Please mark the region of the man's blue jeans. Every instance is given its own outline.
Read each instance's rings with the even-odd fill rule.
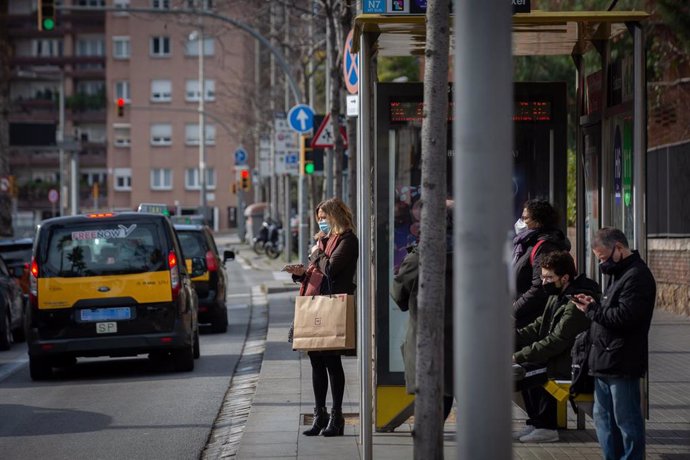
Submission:
[[[640,401],[640,378],[617,378],[595,377],[595,400],[593,414],[598,440],[606,460],[635,460],[644,458],[645,444],[645,430]]]

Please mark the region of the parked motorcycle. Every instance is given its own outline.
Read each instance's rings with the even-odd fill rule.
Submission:
[[[264,245],[265,252],[268,257],[274,259],[278,258],[284,249],[284,234],[282,226],[278,225],[269,226],[268,241]]]
[[[252,245],[254,251],[258,256],[265,252],[265,245],[269,238],[269,233],[271,225],[273,225],[272,221],[269,217],[268,219],[264,220],[257,236],[253,238]]]

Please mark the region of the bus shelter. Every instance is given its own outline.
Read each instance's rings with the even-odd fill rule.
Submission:
[[[514,220],[519,217],[524,200],[537,197],[548,198],[563,214],[562,225],[566,226],[568,144],[573,146],[576,157],[576,215],[574,247],[578,269],[594,279],[600,279],[597,262],[588,250],[594,231],[603,226],[621,227],[633,247],[646,256],[645,194],[646,172],[646,96],[644,39],[641,23],[649,14],[638,11],[593,11],[559,12],[534,11],[513,15],[513,56],[571,56],[575,78],[575,104],[569,117],[566,82],[516,82],[514,88],[514,133],[513,162]],[[358,188],[357,214],[360,243],[360,264],[358,274],[359,335],[361,384],[360,407],[362,444],[366,446],[373,420],[376,431],[392,431],[411,415],[413,398],[405,392],[400,345],[406,330],[406,314],[400,311],[389,296],[393,274],[405,255],[405,247],[417,238],[419,222],[419,184],[421,177],[421,137],[423,93],[422,83],[384,83],[377,80],[377,58],[389,56],[423,56],[425,45],[425,15],[404,14],[359,14],[355,21],[353,52],[359,53]],[[452,196],[452,161],[448,161],[448,196]],[[452,156],[452,123],[448,122],[449,160]],[[453,93],[450,82],[449,105]]]

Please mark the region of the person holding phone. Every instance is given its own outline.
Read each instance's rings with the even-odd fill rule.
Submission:
[[[523,397],[528,418],[525,428],[513,434],[513,439],[525,443],[533,442],[537,443],[554,442],[559,441],[556,400],[541,386],[547,379],[570,380],[571,374],[571,350],[576,336],[588,328],[590,322],[570,299],[575,293],[582,293],[598,299],[600,290],[598,283],[582,275],[577,275],[574,260],[567,251],[556,251],[544,255],[541,261],[541,274],[542,288],[547,298],[547,303],[542,315],[530,324],[516,331],[516,347],[513,356],[513,363],[521,365],[527,372],[528,377],[518,383]]]
[[[320,230],[314,237],[316,242],[311,249],[307,268],[300,264],[284,267],[285,271],[293,275],[293,280],[301,283],[300,295],[308,295],[316,289],[320,295],[337,294],[354,294],[355,290],[354,278],[356,272],[358,256],[358,240],[354,232],[354,224],[351,209],[339,198],[331,198],[321,203],[316,207],[315,214]],[[314,417],[312,427],[302,433],[307,436],[315,436],[321,434],[327,437],[344,435],[344,419],[342,411],[342,402],[344,394],[345,378],[341,357],[346,351],[308,351],[312,369],[312,381],[315,400]],[[326,407],[326,400],[330,379],[333,407],[329,417]],[[320,281],[317,287],[314,282],[317,277]]]
[[[656,296],[656,285],[654,277],[638,252],[630,249],[627,239],[621,230],[605,226],[597,231],[592,241],[592,251],[600,262],[600,271],[610,278],[602,302],[588,295],[576,295],[576,306],[592,322],[589,331],[592,344],[588,361],[590,373],[594,378],[594,405],[593,416],[598,439],[605,459],[643,459],[645,450],[645,427],[641,407],[640,380],[648,370],[648,334],[653,314]]]

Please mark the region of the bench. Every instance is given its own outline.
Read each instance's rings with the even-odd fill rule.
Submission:
[[[559,429],[567,429],[567,407],[570,396],[569,390],[571,381],[567,380],[549,380],[543,384],[543,388],[552,396],[557,400],[557,423]],[[577,429],[581,430],[585,429],[585,414],[592,415],[592,410],[594,399],[592,394],[581,394],[572,399],[576,408],[577,422]]]

